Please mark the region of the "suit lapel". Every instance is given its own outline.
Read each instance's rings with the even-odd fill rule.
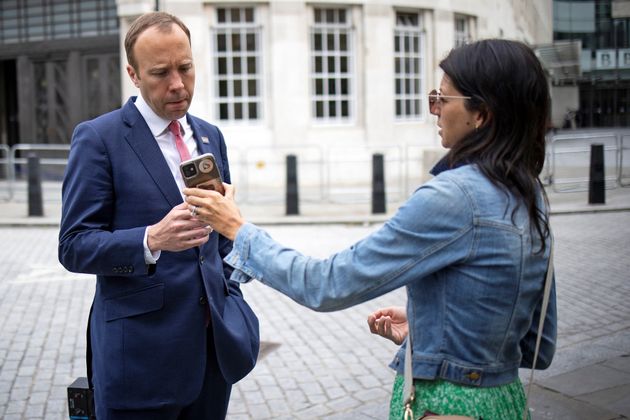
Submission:
[[[123,108],[123,119],[129,128],[124,137],[136,154],[140,161],[152,178],[158,188],[172,207],[176,206],[182,202],[182,198],[176,183],[159,147],[146,123],[133,103],[131,98]]]
[[[208,139],[207,134],[202,132],[200,127],[194,119],[188,114],[187,120],[193,132],[193,136],[196,142],[199,155],[206,153],[212,153],[212,151],[207,140]],[[206,139],[205,143],[201,138],[205,138]]]
[[[204,131],[200,124],[197,123],[193,117],[189,113],[188,118],[188,122],[190,125],[193,132],[193,135],[197,144],[197,150],[200,155],[206,153],[212,153],[217,161],[218,168],[222,171],[223,169],[222,160],[223,158],[218,150],[216,140],[214,140],[211,133]]]

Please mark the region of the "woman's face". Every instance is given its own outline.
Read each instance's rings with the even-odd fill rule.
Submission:
[[[464,104],[465,98],[462,93],[455,88],[447,75],[444,75],[440,84],[440,89],[432,113],[438,117],[438,125],[443,147],[450,148],[474,130],[481,125],[480,111],[469,111]]]

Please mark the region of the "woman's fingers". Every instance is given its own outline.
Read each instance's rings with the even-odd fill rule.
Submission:
[[[367,321],[369,328],[369,329],[371,333],[375,333],[375,318],[373,315],[369,315]]]
[[[378,318],[374,315],[370,315],[368,318],[368,322],[370,330],[371,333],[381,335],[383,334],[383,330],[384,326],[383,326],[385,319],[382,317],[378,317]]]
[[[377,320],[378,325],[377,330],[378,330],[378,334],[384,337],[388,337],[388,335],[391,330],[391,320],[392,319],[387,316],[383,317],[382,317]]]
[[[225,183],[223,183],[224,188],[225,192],[225,197],[231,200],[234,200],[236,191],[235,187],[233,185]]]

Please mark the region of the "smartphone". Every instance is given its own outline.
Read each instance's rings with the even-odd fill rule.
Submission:
[[[180,171],[182,175],[184,183],[187,187],[194,188],[194,187],[217,191],[222,194],[225,193],[220,173],[214,156],[210,153],[206,153],[199,156],[180,163]]]

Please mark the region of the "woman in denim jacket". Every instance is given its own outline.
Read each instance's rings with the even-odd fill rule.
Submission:
[[[439,90],[429,94],[430,112],[438,117],[439,134],[448,153],[432,171],[434,178],[420,187],[383,227],[354,245],[324,260],[307,257],[274,241],[263,230],[243,220],[233,200],[234,188],[226,184],[226,197],[215,192],[196,189],[184,190],[193,213],[235,243],[225,261],[235,268],[231,279],[243,282],[255,279],[280,291],[301,304],[318,311],[335,311],[359,304],[405,285],[408,297],[405,315],[386,310],[375,313],[369,320],[373,332],[392,338],[392,324],[413,329],[413,373],[416,390],[416,414],[428,411],[490,419],[518,419],[523,413],[525,397],[518,375],[518,367],[531,367],[550,245],[550,235],[545,192],[538,178],[545,160],[545,133],[549,111],[549,93],[544,71],[531,49],[522,43],[503,40],[485,40],[456,48],[439,64],[444,73]],[[556,321],[555,287],[551,295],[536,368],[546,369],[555,353]],[[395,341],[403,344],[390,366],[397,371],[389,418],[402,419],[402,377],[406,345],[404,329]]]

